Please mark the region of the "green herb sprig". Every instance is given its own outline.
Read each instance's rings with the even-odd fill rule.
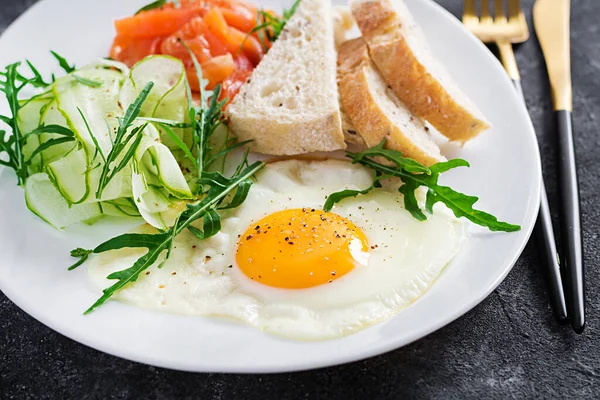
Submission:
[[[69,74],[75,71],[76,70],[76,66],[74,64],[70,64],[65,58],[54,51],[50,51],[53,57],[58,61],[59,65],[65,72],[65,73]],[[54,77],[53,75],[53,79],[54,81]]]
[[[16,80],[21,83],[25,83],[34,87],[39,88],[48,86],[50,83],[45,82],[45,81],[35,66],[28,60],[25,60],[26,63],[34,76],[33,78],[28,78],[24,76],[17,71],[16,76]],[[8,72],[4,71],[0,72],[0,76],[6,78]]]
[[[282,17],[274,16],[262,9],[257,12],[257,25],[248,33],[247,37],[248,37],[256,32],[265,52],[266,52],[270,49],[266,42],[273,43],[278,39],[290,18],[294,15],[301,1],[302,0],[296,0],[290,8],[283,11]]]
[[[21,74],[18,69],[21,63],[19,62],[8,65],[0,74],[0,90],[4,95],[8,103],[11,115],[0,115],[0,120],[10,127],[11,134],[5,130],[0,130],[0,164],[16,171],[18,185],[23,186],[31,172],[29,167],[34,156],[55,145],[75,140],[74,135],[70,132],[54,125],[45,127],[41,126],[33,132],[22,132],[17,122],[18,113],[27,102],[21,103],[19,99],[21,91],[28,86],[39,88],[46,87],[51,84],[46,82],[38,70],[29,60],[25,61],[34,77],[29,78]],[[30,134],[39,134],[44,132],[51,133],[56,133],[62,136],[45,142],[26,159],[22,151]],[[51,53],[58,62],[62,69],[69,73],[75,70],[75,66],[68,63],[65,58],[52,50]],[[53,82],[55,77],[51,76]]]
[[[37,155],[50,148],[57,145],[76,141],[75,134],[68,128],[58,125],[41,125],[41,126],[30,132],[24,135],[24,138],[34,135],[40,135],[44,133],[52,133],[58,135],[58,137],[52,138],[40,144],[30,155],[25,162],[28,166]]]
[[[227,99],[219,100],[221,93],[221,84],[219,84],[211,91],[206,89],[208,82],[203,76],[202,69],[195,55],[186,44],[182,42],[188,51],[193,61],[200,85],[200,104],[198,107],[194,106],[191,100],[192,98],[191,89],[188,82],[186,81],[189,102],[188,106],[189,108],[188,112],[191,125],[193,141],[192,149],[195,153],[195,159],[193,163],[197,171],[199,181],[201,181],[205,173],[218,158],[224,158],[232,151],[250,142],[251,141],[240,142],[230,141],[226,139],[221,148],[215,155],[210,139],[216,131],[224,122],[223,112],[224,108],[227,103]],[[204,190],[203,185],[198,185],[201,194]]]
[[[26,139],[17,122],[17,117],[21,107],[19,100],[19,93],[29,84],[33,82],[37,82],[37,78],[26,79],[18,72],[19,62],[8,65],[2,75],[2,79],[0,79],[0,91],[2,91],[8,103],[11,115],[10,116],[0,115],[0,121],[4,122],[13,131],[11,136],[4,130],[0,130],[0,164],[11,168],[15,170],[17,177],[18,184],[23,185],[29,175],[28,164],[24,157],[23,150]],[[7,156],[2,157],[3,153]]]
[[[324,205],[324,211],[331,211],[335,204],[347,198],[369,193],[377,187],[381,186],[379,181],[393,177],[398,178],[403,182],[398,191],[404,195],[404,204],[406,209],[417,219],[422,221],[428,218],[418,204],[415,192],[419,187],[423,186],[428,188],[425,207],[426,211],[431,214],[436,203],[440,202],[446,205],[454,214],[457,218],[464,217],[476,224],[487,228],[491,231],[499,231],[512,232],[521,230],[520,226],[499,221],[495,216],[472,208],[479,198],[458,192],[449,187],[438,184],[440,174],[458,167],[469,167],[468,161],[456,159],[436,164],[429,168],[411,159],[403,157],[400,152],[384,149],[385,140],[377,146],[359,153],[346,152],[353,163],[362,165],[373,170],[375,173],[373,186],[364,190],[347,190],[331,194]],[[376,161],[374,157],[383,157],[394,165],[386,165]]]
[[[96,194],[96,198],[101,198],[103,191],[108,185],[111,180],[131,161],[143,137],[140,133],[146,128],[147,123],[139,126],[133,129],[129,129],[138,117],[142,107],[154,85],[154,82],[149,82],[140,93],[134,102],[127,109],[123,118],[119,118],[119,125],[113,143],[113,147],[106,157],[106,161],[103,165]],[[120,158],[118,165],[116,162]]]
[[[26,77],[17,71],[15,78],[17,82],[26,84],[36,88],[43,88],[49,86],[56,78],[53,73],[51,82],[46,82],[39,71],[29,60],[25,60],[25,62],[34,76],[31,78]],[[54,58],[58,61],[59,65],[65,72],[70,73],[75,70],[75,65],[70,65],[66,59],[55,52],[50,51]],[[93,85],[99,86],[99,83],[82,78],[79,79],[85,80],[88,85],[92,81],[90,86]],[[0,76],[6,78],[6,71],[0,72]]]
[[[102,83],[97,81],[92,80],[85,78],[73,73],[73,74],[69,75],[74,79],[81,84],[91,87],[97,88],[102,86]]]
[[[92,253],[96,254],[126,248],[144,248],[149,250],[129,268],[109,275],[108,279],[118,281],[103,291],[103,295],[85,312],[87,314],[95,310],[128,284],[136,281],[141,273],[156,263],[164,252],[166,253],[160,262],[159,267],[163,265],[169,257],[176,237],[182,232],[187,229],[199,239],[203,240],[215,235],[221,229],[219,210],[237,207],[246,200],[252,183],[251,177],[264,167],[264,163],[258,161],[242,170],[238,170],[232,177],[227,178],[218,172],[207,172],[202,179],[202,184],[210,187],[205,197],[198,204],[188,204],[186,209],[178,218],[173,227],[163,232],[152,234],[125,234],[111,239],[92,250],[78,248],[72,251],[70,255],[81,258],[71,269],[81,265]],[[202,221],[203,230],[191,224]]]

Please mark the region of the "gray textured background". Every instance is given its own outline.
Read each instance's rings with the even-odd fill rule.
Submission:
[[[262,376],[181,373],[142,365],[115,358],[80,345],[52,331],[25,314],[0,293],[0,399],[43,398],[77,399],[92,398],[200,398],[204,399],[303,398],[391,399],[402,398],[567,398],[600,398],[599,302],[600,282],[597,271],[600,253],[597,248],[600,216],[594,201],[600,197],[599,136],[596,119],[600,112],[600,38],[597,17],[600,12],[600,0],[574,0],[572,14],[572,53],[574,96],[574,124],[581,190],[588,299],[588,328],[582,336],[576,336],[566,327],[560,327],[554,322],[548,302],[544,274],[537,259],[535,242],[530,243],[509,276],[492,295],[464,317],[414,344],[388,354],[352,364],[308,372]],[[542,146],[542,154],[551,206],[556,207],[554,132],[550,97],[542,56],[534,35],[531,40],[517,49],[517,58],[521,69],[526,100]],[[0,32],[36,0],[0,0]],[[462,11],[461,0],[437,0],[458,17]],[[532,0],[524,0],[523,4],[531,24]]]

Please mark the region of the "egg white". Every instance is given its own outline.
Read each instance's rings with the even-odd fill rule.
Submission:
[[[333,212],[349,219],[365,233],[371,247],[367,266],[358,266],[348,274],[330,283],[307,289],[286,290],[265,286],[246,277],[236,266],[235,257],[238,238],[254,222],[274,212],[291,208],[322,208],[327,195],[343,189],[362,189],[371,185],[371,173],[363,167],[338,160],[313,161],[289,160],[269,164],[258,176],[245,203],[237,209],[224,212],[222,220],[222,230],[214,237],[201,242],[186,231],[175,240],[174,252],[161,270],[153,266],[135,282],[118,293],[116,299],[141,307],[163,312],[189,315],[230,317],[267,332],[299,340],[325,340],[343,336],[389,318],[416,300],[432,285],[444,268],[459,251],[466,237],[466,224],[456,219],[444,205],[437,204],[427,221],[419,222],[404,209],[402,196],[394,190],[377,190],[368,195],[346,200],[336,206]],[[144,252],[136,249],[125,249],[99,255],[89,266],[89,273],[96,286],[103,289],[112,283],[105,278],[111,273],[128,267]]]

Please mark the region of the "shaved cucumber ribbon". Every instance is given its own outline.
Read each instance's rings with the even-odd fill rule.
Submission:
[[[99,199],[96,194],[105,157],[110,153],[119,120],[147,82],[152,81],[155,85],[142,111],[143,116],[166,119],[185,123],[188,103],[185,87],[185,71],[180,61],[170,57],[154,56],[143,60],[130,70],[123,64],[105,60],[98,61],[74,72],[79,77],[100,83],[100,86],[83,84],[69,75],[56,80],[47,93],[26,103],[19,116],[19,123],[24,132],[30,132],[42,124],[66,126],[73,131],[76,141],[50,147],[32,160],[32,171],[41,172],[30,177],[25,188],[28,207],[36,214],[55,227],[62,228],[78,222],[94,222],[106,215],[121,217],[142,216],[149,224],[164,230],[172,220],[173,210],[181,206],[181,200],[194,198],[177,160],[169,148],[170,144],[154,124],[148,123],[140,134],[143,136],[133,158],[109,183]],[[39,145],[56,137],[56,134],[43,133],[39,135],[32,135],[25,146],[27,154],[32,154]],[[183,141],[191,143],[191,133],[186,137],[185,129],[178,129],[177,133]],[[146,122],[138,121],[129,129],[134,129]]]
[[[186,77],[184,65],[180,60],[173,57],[160,55],[161,56],[150,56],[145,58],[132,67],[129,78],[125,81],[121,95],[121,102],[129,104],[134,101],[148,82],[154,82],[154,86],[142,109],[140,116],[164,119],[182,123],[189,122],[187,93],[186,88]],[[192,143],[191,129],[173,128],[173,131],[186,146],[191,147]],[[172,150],[178,150],[179,146],[157,126],[163,144]]]

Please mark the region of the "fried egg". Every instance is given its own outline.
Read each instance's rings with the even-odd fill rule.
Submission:
[[[428,221],[418,221],[403,208],[403,197],[394,188],[382,189],[338,203],[330,213],[321,209],[329,194],[346,189],[364,189],[372,184],[371,171],[345,161],[331,159],[322,161],[290,160],[268,164],[257,176],[247,199],[239,208],[222,212],[222,230],[215,236],[202,242],[187,231],[177,237],[171,256],[162,268],[152,267],[135,282],[119,292],[115,298],[130,304],[163,312],[199,316],[229,317],[269,333],[299,340],[325,340],[344,336],[391,317],[416,300],[430,287],[459,250],[466,237],[466,225],[454,217],[446,207],[438,203]],[[128,267],[144,253],[136,249],[125,249],[98,255],[90,265],[89,274],[99,289],[112,284],[106,277],[111,273]],[[140,228],[150,233],[150,228]]]

